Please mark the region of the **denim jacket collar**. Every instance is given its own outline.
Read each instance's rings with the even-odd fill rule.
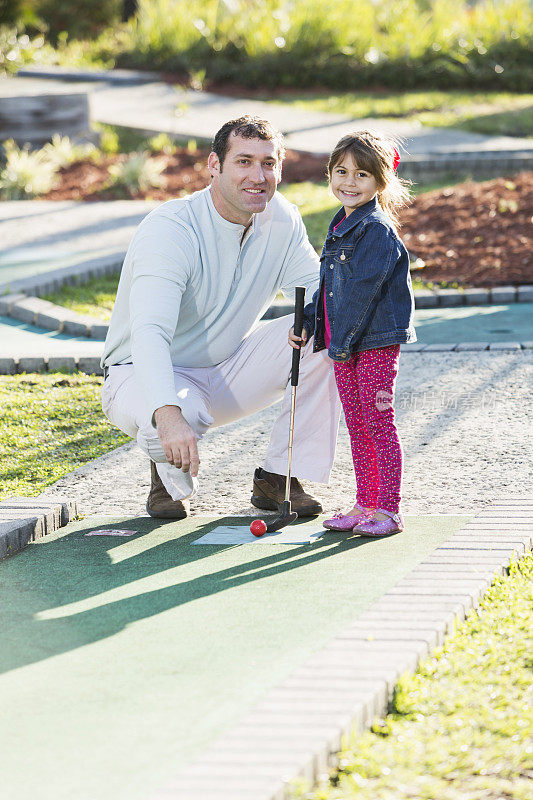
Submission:
[[[340,237],[346,234],[362,220],[380,208],[376,195],[372,200],[354,209],[347,217],[343,219],[345,212],[343,207],[336,213],[329,227],[327,237],[328,239],[333,235]],[[338,226],[333,233],[333,229]]]
[[[404,245],[397,235],[394,227],[375,197],[352,211],[345,219],[342,206],[337,212],[330,225],[321,258],[320,285],[311,302],[304,311],[304,324],[310,337],[314,332],[313,350],[317,352],[325,348],[325,326],[326,314],[330,325],[331,339],[327,352],[334,361],[346,361],[356,352],[416,341],[413,325],[414,302],[409,271],[409,257]],[[357,280],[350,279],[357,272]]]

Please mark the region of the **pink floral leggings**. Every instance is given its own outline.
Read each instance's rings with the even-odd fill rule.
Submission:
[[[357,502],[360,506],[381,508],[395,513],[399,513],[402,470],[402,450],[394,419],[394,391],[400,353],[399,344],[386,347],[373,349],[354,354],[348,362],[334,362],[334,373],[350,437],[357,489]]]

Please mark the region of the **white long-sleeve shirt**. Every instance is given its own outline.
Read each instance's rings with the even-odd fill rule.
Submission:
[[[318,258],[310,243],[299,210],[277,192],[263,212],[255,215],[249,228],[225,220],[215,209],[209,187],[185,198],[168,201],[151,212],[140,224],[133,237],[125,257],[102,359],[102,366],[132,362],[143,391],[150,416],[163,405],[178,405],[174,385],[173,366],[204,367],[216,365],[232,355],[256,325],[280,289],[289,297],[294,297],[294,286],[305,286],[307,301],[318,286]]]

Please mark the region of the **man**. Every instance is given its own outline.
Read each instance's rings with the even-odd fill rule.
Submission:
[[[318,284],[318,259],[310,244],[299,211],[277,192],[284,152],[282,136],[266,121],[246,116],[225,124],[216,134],[208,161],[212,181],[209,187],[184,198],[168,201],[150,213],[141,223],[132,240],[124,262],[102,361],[105,377],[101,407],[111,422],[135,439],[151,460],[151,488],[146,507],[152,517],[180,519],[188,514],[188,500],[197,490],[199,462],[197,442],[210,427],[225,424],[263,409],[284,397],[280,414],[273,429],[265,463],[254,473],[252,503],[260,509],[276,510],[284,499],[290,402],[289,382],[292,353],[286,339],[293,320],[285,317],[257,325],[280,288],[289,296],[297,285],[305,286],[309,299]],[[327,483],[333,461],[340,407],[328,356],[306,348],[301,355],[299,402],[295,417],[291,501],[300,517],[321,513],[321,504],[303,490],[298,478]]]

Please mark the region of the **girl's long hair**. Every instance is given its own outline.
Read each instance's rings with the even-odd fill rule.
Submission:
[[[343,137],[337,144],[331,154],[327,169],[328,179],[330,183],[333,170],[337,164],[343,160],[346,154],[350,153],[359,168],[370,173],[375,178],[378,188],[377,196],[380,205],[398,228],[399,224],[397,210],[411,201],[411,194],[409,188],[412,182],[399,178],[394,168],[394,162],[397,155],[397,141],[391,138],[386,138],[370,131],[359,131]]]

